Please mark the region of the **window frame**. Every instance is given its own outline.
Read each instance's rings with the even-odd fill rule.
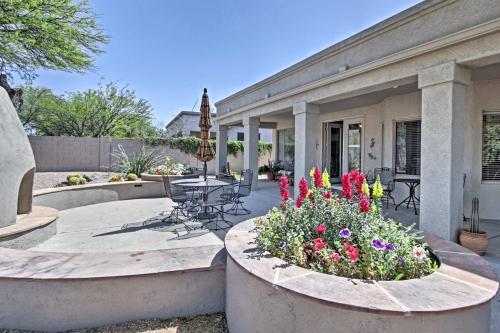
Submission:
[[[401,118],[393,119],[392,126],[392,166],[395,175],[408,176],[415,176],[410,174],[404,173],[400,173],[396,172],[396,163],[397,157],[396,159],[397,147],[397,123],[407,122],[411,122],[420,121],[421,127],[422,130],[422,119],[419,117],[404,117],[406,118]],[[421,135],[420,148],[421,149],[422,147],[422,137]],[[421,176],[421,173],[418,175],[417,176]]]
[[[480,174],[481,184],[483,184],[500,185],[500,180],[483,180],[483,147],[484,143],[483,139],[484,127],[484,123],[483,118],[485,114],[500,114],[500,109],[485,109],[481,111],[480,124],[480,129],[481,127],[479,140],[480,146],[480,153],[481,151],[480,160]]]

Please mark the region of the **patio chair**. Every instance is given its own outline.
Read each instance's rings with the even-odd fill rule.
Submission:
[[[244,202],[240,199],[250,195],[251,191],[253,175],[253,171],[249,169],[243,171],[240,180],[235,189],[233,193],[231,193],[231,199],[234,205],[230,209],[226,211],[227,214],[232,215],[246,215],[251,213],[251,211],[247,209],[243,206]]]
[[[190,195],[185,193],[187,192],[178,187],[172,186],[170,179],[168,175],[163,175],[163,182],[165,190],[166,196],[168,198],[173,202],[172,210],[169,215],[162,219],[163,222],[167,222],[175,224],[179,223],[184,225],[189,232],[190,228],[184,223],[186,222],[193,219],[189,214],[189,209],[193,204],[197,202],[198,198],[198,194],[196,190],[192,189],[189,191]],[[188,219],[183,219],[179,216],[181,215]],[[160,214],[164,216],[164,213]]]
[[[390,198],[395,205],[395,198],[391,195],[395,188],[394,177],[391,168],[384,167],[382,168],[374,168],[374,180],[379,176],[381,184],[383,188],[383,201],[385,198],[386,204],[386,208],[388,208]]]

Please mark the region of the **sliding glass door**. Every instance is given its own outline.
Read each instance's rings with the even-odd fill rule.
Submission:
[[[323,140],[324,144],[323,155],[323,168],[329,172],[332,182],[340,182],[341,173],[342,165],[342,158],[343,126],[342,122],[337,122],[333,123],[328,123],[324,124],[323,133]]]

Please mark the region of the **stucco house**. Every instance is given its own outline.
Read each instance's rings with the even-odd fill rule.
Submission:
[[[316,165],[327,168],[335,178],[355,167],[365,171],[380,167],[389,167],[399,176],[419,177],[420,217],[419,228],[455,240],[464,215],[470,216],[471,199],[477,196],[480,200],[480,216],[484,219],[500,219],[500,32],[500,0],[429,0],[418,4],[261,81],[217,102],[217,167],[223,165],[227,158],[225,143],[229,126],[243,126],[245,135],[244,150],[244,168],[257,168],[257,134],[262,124],[273,125],[273,156],[275,160],[294,159],[295,184]],[[408,190],[403,183],[397,183],[397,200],[401,200]]]
[[[167,136],[171,137],[176,136],[199,136],[200,131],[199,124],[199,117],[200,113],[195,111],[180,111],[165,127]],[[242,127],[230,127],[227,132],[228,140],[244,140],[244,132]],[[271,129],[265,128],[259,128],[259,141],[271,142],[272,138],[272,134]],[[213,127],[210,134],[211,138],[215,138],[216,133]],[[212,113],[212,118],[215,123],[216,113]]]

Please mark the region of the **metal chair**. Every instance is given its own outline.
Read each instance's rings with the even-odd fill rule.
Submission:
[[[191,191],[192,195],[191,197],[186,194],[185,191],[178,187],[172,186],[170,179],[168,175],[163,175],[163,182],[165,190],[166,196],[168,198],[173,202],[172,210],[169,215],[162,219],[163,222],[168,222],[174,224],[183,224],[186,231],[193,230],[185,223],[193,220],[189,213],[189,207],[197,200],[194,196],[195,191]],[[180,215],[182,215],[185,219],[181,218]],[[164,216],[164,213],[160,214]]]
[[[244,202],[240,199],[250,195],[251,191],[253,176],[253,171],[249,169],[243,171],[240,180],[233,193],[231,193],[231,199],[234,205],[230,209],[226,211],[227,214],[232,215],[246,215],[251,213],[251,211],[247,209],[243,206]]]
[[[374,171],[374,179],[376,179],[378,175],[380,179],[381,184],[383,188],[383,194],[384,192],[383,201],[385,198],[386,204],[386,208],[388,208],[389,200],[390,198],[393,202],[394,205],[395,203],[395,199],[392,195],[393,190],[394,192],[395,186],[394,177],[391,168],[383,167],[381,168],[375,168]]]

